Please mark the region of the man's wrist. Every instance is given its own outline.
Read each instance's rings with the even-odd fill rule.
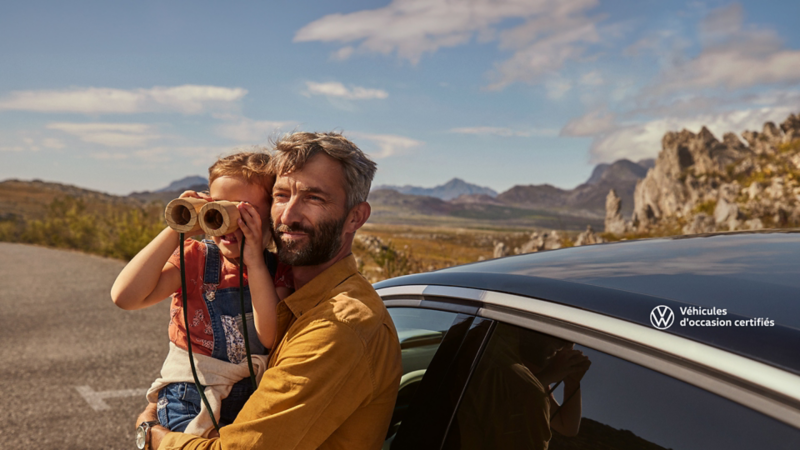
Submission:
[[[156,420],[152,421],[144,421],[139,424],[136,430],[135,438],[137,448],[141,450],[148,450],[152,448],[151,444],[152,440],[152,431],[155,426],[158,426],[159,422]]]

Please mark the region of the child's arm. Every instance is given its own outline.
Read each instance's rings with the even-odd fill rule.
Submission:
[[[562,403],[558,412],[551,422],[551,427],[562,435],[570,437],[577,435],[580,429],[582,413],[582,402],[580,388],[580,381],[588,369],[591,363],[587,356],[583,355],[579,350],[575,350],[571,347],[562,350],[567,356],[570,374],[563,379],[564,383]],[[551,414],[559,407],[552,393],[550,394],[551,410]]]
[[[247,267],[254,321],[259,340],[265,348],[271,349],[274,344],[277,326],[276,309],[279,299],[264,258],[262,238],[262,223],[258,212],[250,205],[246,203],[240,203],[238,207],[240,213],[239,226],[245,236],[245,248],[242,257]]]
[[[170,228],[166,228],[157,236],[128,263],[118,276],[111,290],[111,297],[115,304],[124,310],[137,310],[153,305],[168,297],[180,287],[180,272],[178,268],[167,262],[179,243],[179,234]],[[181,198],[188,197],[202,198],[192,190],[182,193]]]

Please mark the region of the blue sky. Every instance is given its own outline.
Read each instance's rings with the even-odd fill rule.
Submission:
[[[496,1],[386,0],[382,1],[232,2],[79,2],[5,1],[0,8],[0,178],[37,179],[67,183],[117,194],[157,189],[182,176],[204,174],[218,155],[264,143],[271,137],[291,130],[342,131],[380,164],[375,184],[437,185],[456,177],[503,192],[514,185],[548,183],[569,189],[586,180],[595,164],[625,158],[634,160],[657,156],[664,131],[707,126],[715,133],[759,129],[765,120],[781,121],[791,112],[800,112],[800,2],[537,0]]]

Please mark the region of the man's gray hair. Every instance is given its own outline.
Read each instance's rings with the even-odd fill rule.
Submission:
[[[309,159],[318,154],[323,153],[340,162],[345,177],[346,207],[347,212],[354,206],[367,200],[374,175],[378,166],[352,142],[339,133],[332,132],[326,133],[296,132],[282,136],[274,145],[275,153],[270,162],[270,168],[276,176],[284,175],[301,169]]]

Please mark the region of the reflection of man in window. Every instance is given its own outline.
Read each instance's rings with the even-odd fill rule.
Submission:
[[[551,436],[551,428],[564,435],[573,436],[579,432],[581,413],[580,380],[590,365],[589,359],[579,351],[573,349],[569,342],[556,338],[510,326],[499,325],[485,353],[470,382],[458,412],[458,427],[460,434],[460,449],[547,449]],[[562,380],[564,384],[563,405],[558,405],[548,385]]]

